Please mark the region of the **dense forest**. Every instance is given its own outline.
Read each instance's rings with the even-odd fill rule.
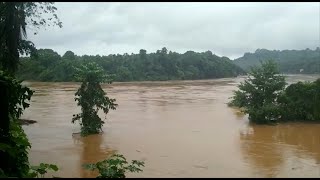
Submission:
[[[239,66],[246,71],[250,70],[250,66],[260,65],[260,61],[273,60],[278,63],[279,68],[280,72],[285,73],[295,74],[299,73],[308,74],[315,74],[320,73],[320,48],[318,47],[314,50],[309,49],[301,50],[285,50],[281,51],[277,50],[258,49],[253,53],[245,53],[244,56],[234,60],[234,63]]]
[[[149,81],[160,80],[181,80],[204,79],[230,77],[234,77],[245,73],[242,69],[234,64],[229,58],[216,56],[209,51],[198,53],[199,52],[188,51],[182,54],[170,51],[164,48],[153,53],[148,54],[146,50],[141,49],[139,54],[130,54],[116,55],[114,54],[106,56],[90,56],[86,55],[80,56],[75,55],[72,51],[68,51],[61,57],[58,53],[51,49],[39,49],[37,55],[38,56],[24,57],[20,58],[20,67],[17,76],[21,79],[25,80],[46,81],[73,81],[74,72],[74,68],[77,67],[86,62],[95,62],[103,68],[107,74],[113,75],[113,81],[141,81],[145,80]]]

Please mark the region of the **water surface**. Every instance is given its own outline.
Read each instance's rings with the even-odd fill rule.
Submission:
[[[320,124],[300,123],[288,123],[275,126],[249,125],[247,117],[235,109],[227,107],[228,98],[232,96],[232,92],[243,79],[242,77],[211,80],[183,81],[149,82],[115,83],[103,86],[109,97],[116,98],[119,107],[107,115],[103,134],[81,138],[71,134],[78,132],[80,128],[78,124],[71,124],[72,115],[81,111],[74,100],[74,94],[80,84],[76,83],[60,83],[26,82],[35,92],[31,102],[31,107],[25,111],[23,118],[35,120],[39,122],[24,128],[33,146],[30,152],[30,160],[33,165],[42,162],[57,164],[61,169],[53,175],[68,177],[93,177],[97,174],[82,169],[81,165],[85,163],[97,162],[116,152],[123,154],[130,160],[135,159],[145,161],[145,167],[143,172],[138,174],[128,174],[128,177],[320,177]],[[290,75],[286,79],[291,83],[300,80],[312,81],[320,76]],[[106,118],[101,112],[101,118]]]

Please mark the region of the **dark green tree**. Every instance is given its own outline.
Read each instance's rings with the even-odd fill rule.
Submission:
[[[30,105],[24,101],[29,100],[33,92],[29,88],[21,86],[21,82],[16,80],[14,76],[18,66],[20,54],[32,55],[35,54],[36,50],[33,43],[27,40],[26,25],[29,24],[36,28],[40,28],[42,26],[50,25],[50,22],[61,27],[61,23],[55,13],[56,9],[53,5],[53,3],[45,2],[0,2],[0,66],[1,70],[0,77],[0,88],[1,94],[0,107],[1,111],[0,116],[0,150],[0,173],[2,176],[17,177],[26,177],[29,169],[28,154],[28,150],[30,144],[23,130],[17,121],[25,108]],[[41,15],[46,13],[53,14],[53,18],[46,19]]]
[[[74,52],[70,51],[66,51],[64,55],[62,57],[63,59],[70,60],[75,60],[76,57],[75,56]]]
[[[281,104],[280,110],[282,111],[282,120],[285,121],[320,121],[320,78],[313,82],[299,82],[292,84],[287,87],[279,100]]]
[[[80,68],[76,68],[76,72],[75,77],[76,81],[82,82],[81,86],[75,94],[75,101],[78,101],[77,105],[81,106],[81,113],[73,115],[72,124],[76,121],[80,121],[81,129],[81,135],[85,136],[87,135],[100,133],[101,132],[104,121],[102,121],[98,114],[99,109],[102,109],[105,114],[109,113],[109,109],[115,110],[117,105],[114,103],[116,99],[112,99],[106,96],[106,94],[102,88],[100,83],[106,82],[110,84],[111,82],[110,78],[106,75],[103,69],[95,63],[90,62],[84,65],[83,64]]]
[[[278,99],[284,89],[286,84],[284,76],[280,75],[276,64],[272,61],[267,61],[262,63],[261,67],[253,67],[249,73],[248,78],[238,86],[239,89],[234,92],[233,100],[231,101],[230,105],[234,105],[244,109],[245,113],[249,114],[249,119],[251,122],[264,124],[277,122],[281,117],[281,112],[279,106]]]

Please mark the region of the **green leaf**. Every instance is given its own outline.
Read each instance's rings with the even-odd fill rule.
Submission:
[[[59,168],[56,166],[58,165],[50,164],[49,167],[50,168],[55,171],[58,171]]]

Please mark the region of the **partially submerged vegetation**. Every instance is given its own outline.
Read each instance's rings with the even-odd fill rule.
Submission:
[[[312,82],[300,82],[292,84],[288,86],[280,97],[279,100],[282,117],[281,118],[282,121],[303,121],[320,122],[320,77],[316,81]]]
[[[99,174],[96,178],[125,178],[126,176],[126,172],[140,172],[143,170],[139,168],[144,166],[144,162],[135,160],[132,160],[131,164],[129,164],[124,156],[120,154],[114,154],[109,158],[105,160],[92,164],[85,164],[82,166],[86,169],[93,171],[98,170]]]
[[[110,83],[112,82],[106,75],[102,68],[95,63],[91,62],[84,65],[83,64],[80,68],[76,69],[76,74],[75,76],[76,80],[82,82],[80,87],[75,94],[75,101],[78,101],[77,105],[81,107],[82,112],[73,116],[72,123],[79,120],[81,127],[81,135],[84,136],[92,134],[97,134],[101,132],[103,123],[104,123],[98,115],[99,109],[102,109],[106,116],[110,109],[115,110],[117,105],[115,103],[115,99],[112,99],[106,96],[106,94],[99,83],[105,82]]]
[[[261,67],[253,67],[249,73],[248,78],[238,86],[239,90],[234,91],[234,95],[228,105],[242,108],[244,113],[248,114],[250,122],[261,124],[269,124],[290,121],[320,121],[320,78],[313,82],[300,82],[292,84],[285,88],[286,83],[284,76],[280,75],[275,62],[271,61],[261,62]]]

